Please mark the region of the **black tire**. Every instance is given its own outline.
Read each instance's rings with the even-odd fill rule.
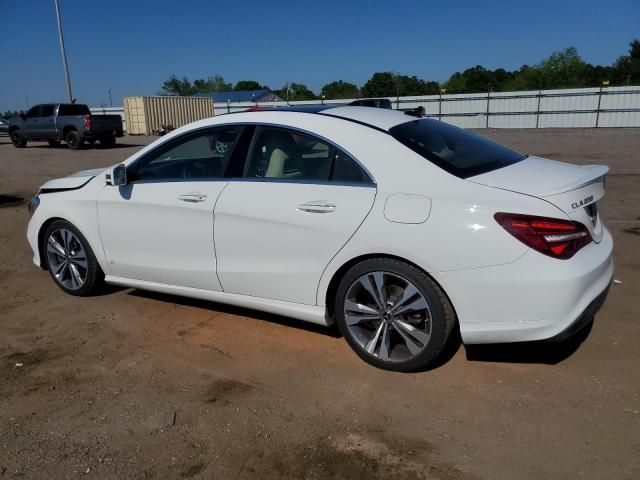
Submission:
[[[116,143],[116,138],[112,136],[107,136],[109,137],[104,137],[100,138],[100,142],[102,146],[109,147],[113,147]]]
[[[77,296],[89,296],[99,290],[104,280],[104,275],[97,261],[89,243],[79,230],[70,222],[63,220],[58,220],[51,223],[46,230],[41,251],[44,256],[47,269],[55,283],[66,293]],[[72,273],[70,268],[62,269],[60,279],[55,274],[57,265],[65,261],[69,262],[72,254],[79,250],[84,253],[86,261],[86,268],[74,262],[74,267],[80,275],[84,274],[84,282],[76,288],[68,283]],[[48,252],[49,238],[53,235],[54,239],[60,239],[62,231],[72,232],[68,248],[61,245],[68,255],[64,256]]]
[[[437,359],[447,344],[456,323],[455,312],[450,302],[440,287],[425,273],[409,264],[395,259],[378,258],[366,260],[349,269],[341,280],[337,290],[334,309],[338,327],[350,346],[365,362],[382,369],[403,372],[416,371],[426,367]],[[345,317],[345,303],[347,296],[362,278],[367,278],[375,272],[383,273],[383,278],[398,282],[405,281],[413,285],[428,305],[429,322],[423,320],[429,335],[425,344],[421,344],[419,353],[410,353],[406,341],[402,337],[400,330],[406,334],[408,330],[400,329],[396,321],[401,320],[404,326],[412,320],[407,314],[395,316],[388,313],[393,309],[393,302],[399,301],[399,297],[392,297],[388,288],[399,288],[385,286],[386,294],[388,301],[387,305],[386,320],[372,320],[368,325],[366,322],[358,323],[358,330],[348,326]],[[384,328],[388,331],[389,339],[388,360],[381,359],[382,345],[377,347],[377,339],[374,344],[374,353],[369,353],[362,343],[363,331],[365,338],[367,333],[377,330],[383,322],[388,322]],[[399,358],[391,359],[397,350],[401,352]]]
[[[19,131],[21,130],[15,130],[11,132],[10,136],[12,144],[17,148],[25,148],[27,144],[27,138]]]
[[[60,140],[47,140],[48,143],[50,147],[56,148],[60,146],[61,144]]]
[[[74,150],[78,150],[82,148],[83,144],[83,140],[79,132],[73,130],[68,132],[65,136],[65,141],[70,149]]]

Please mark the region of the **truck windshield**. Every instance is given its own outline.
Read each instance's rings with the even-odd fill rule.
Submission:
[[[90,114],[90,111],[87,105],[79,104],[61,104],[59,108],[58,115],[61,116],[81,116]]]
[[[446,123],[430,119],[419,119],[398,125],[390,129],[389,133],[397,140],[428,160],[450,173],[461,178],[466,178],[501,168],[522,161],[526,156],[518,153],[489,140]]]

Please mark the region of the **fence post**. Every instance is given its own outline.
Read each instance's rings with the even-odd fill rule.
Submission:
[[[595,128],[599,128],[599,119],[601,107],[601,102],[603,91],[603,87],[609,85],[609,80],[605,80],[601,83],[599,91],[597,108],[596,117]]]
[[[536,129],[539,128],[540,107],[541,103],[541,98],[542,94],[541,93],[541,89],[539,89],[537,101],[536,121],[536,125],[535,127]]]
[[[489,87],[488,89],[487,96],[486,115],[486,119],[485,128],[489,129],[489,122],[490,102],[490,95],[491,91]]]
[[[227,103],[227,113],[230,113],[230,101],[228,98]]]
[[[442,96],[446,91],[446,89],[440,89],[439,94],[439,102],[438,119],[441,123],[442,113]]]

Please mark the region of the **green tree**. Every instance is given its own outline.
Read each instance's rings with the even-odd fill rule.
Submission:
[[[258,82],[251,80],[241,80],[236,83],[233,88],[234,91],[249,91],[267,89],[269,88],[267,86],[263,86]]]
[[[226,82],[223,77],[218,75],[204,79],[197,79],[192,83],[186,76],[180,79],[173,75],[164,82],[159,95],[178,96],[191,96],[197,93],[207,93],[219,91],[228,91],[232,89],[232,85]]]
[[[439,83],[431,81],[428,82],[415,76],[398,75],[396,79],[398,86],[399,96],[413,96],[437,94],[440,88]]]
[[[625,85],[627,84],[640,83],[640,40],[634,39],[629,45],[629,51],[628,55],[619,57],[612,67],[612,73],[615,78],[612,79],[615,83]]]
[[[362,96],[366,98],[381,97],[387,97],[396,96],[398,93],[398,86],[394,72],[375,72],[372,76],[365,84],[362,88],[361,91]]]
[[[354,84],[339,80],[327,84],[322,87],[321,94],[328,99],[346,99],[359,97],[360,93],[358,87]]]
[[[181,79],[177,78],[175,75],[171,75],[163,84],[160,92],[159,93],[160,95],[175,96],[190,96],[196,93],[193,86],[186,76]]]
[[[540,71],[542,88],[573,88],[587,86],[585,73],[587,73],[588,68],[587,64],[583,61],[575,47],[570,47],[561,51],[552,53],[549,57],[540,62],[537,67]]]
[[[315,94],[304,84],[295,83],[285,84],[282,89],[273,92],[282,98],[289,101],[294,101],[313,100],[317,98]]]

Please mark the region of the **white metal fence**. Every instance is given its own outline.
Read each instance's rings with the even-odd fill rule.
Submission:
[[[394,109],[407,110],[421,106],[425,108],[426,115],[465,128],[538,128],[605,127],[640,127],[640,87],[636,86],[594,88],[466,94],[455,94],[407,97],[387,97],[392,103]],[[257,105],[265,107],[286,105],[286,102],[224,102],[215,104],[216,115],[242,111]],[[290,102],[291,105],[310,104],[346,104],[356,99],[323,101],[319,100]],[[98,108],[91,110],[98,114],[102,109]],[[119,110],[124,118],[124,110]]]

